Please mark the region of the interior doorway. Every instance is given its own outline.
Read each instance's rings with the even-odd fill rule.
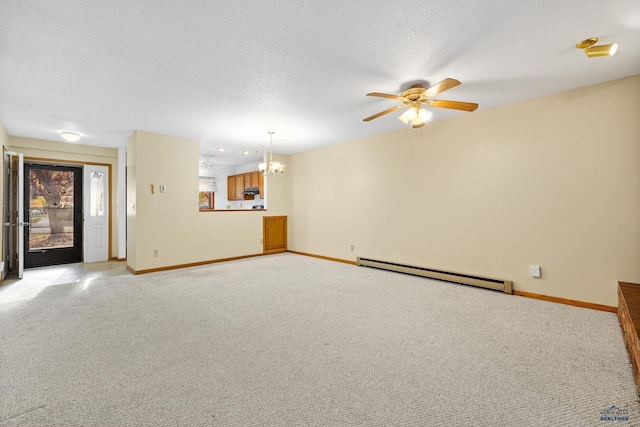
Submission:
[[[26,268],[81,262],[82,258],[83,234],[83,214],[82,210],[83,190],[82,167],[37,164],[25,163],[24,170],[24,222],[26,226],[24,230],[24,264]]]

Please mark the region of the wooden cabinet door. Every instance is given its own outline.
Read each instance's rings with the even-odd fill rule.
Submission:
[[[235,175],[236,184],[235,187],[235,192],[236,198],[233,200],[244,200],[244,196],[243,193],[245,190],[245,176],[242,174],[238,175]]]
[[[259,185],[258,183],[259,189],[259,196],[260,198],[264,198],[264,176],[261,174],[263,173],[258,172],[258,177]]]
[[[265,216],[263,219],[263,253],[267,254],[283,252],[287,252],[287,216]]]
[[[260,173],[256,171],[250,174],[251,176],[251,187],[254,188],[258,188],[259,186],[259,177]]]
[[[234,200],[236,200],[236,181],[235,176],[228,176],[228,199],[229,201]]]
[[[251,173],[245,173],[244,175],[243,173],[244,185],[245,190],[249,190],[251,187],[252,182],[251,181]]]

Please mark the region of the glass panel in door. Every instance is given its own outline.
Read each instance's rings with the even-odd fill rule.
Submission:
[[[81,228],[82,222],[81,199],[81,169],[72,167],[40,165],[30,165],[25,166],[25,204],[27,208],[25,212],[26,220],[30,225],[25,234],[26,239],[25,264],[30,267],[45,265],[50,265],[81,261]]]
[[[73,246],[74,241],[73,218],[74,204],[73,193],[74,173],[69,171],[57,171],[37,169],[30,169],[30,198],[28,207],[30,214],[29,222],[31,225],[30,230],[29,246],[30,250],[39,249],[68,248]]]

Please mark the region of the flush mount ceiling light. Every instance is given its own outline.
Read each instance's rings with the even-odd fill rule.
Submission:
[[[221,147],[217,148],[217,151],[222,152],[228,151],[227,150],[227,148]]]
[[[251,153],[247,150],[245,150],[241,152],[243,153],[241,154],[245,155],[249,155]]]
[[[262,162],[258,164],[258,169],[263,176],[272,175],[283,175],[285,167],[285,165],[278,162],[274,162],[272,156],[272,148],[273,144],[272,141],[272,137],[275,132],[273,131],[269,131],[270,139],[271,152],[270,153],[270,160],[268,163]]]
[[[80,140],[80,136],[78,133],[70,131],[62,131],[61,134],[62,138],[70,142],[76,142]]]
[[[617,52],[617,43],[612,44],[595,46],[598,41],[598,38],[594,37],[582,41],[577,44],[576,47],[584,50],[585,54],[589,57],[593,57],[612,56]]]

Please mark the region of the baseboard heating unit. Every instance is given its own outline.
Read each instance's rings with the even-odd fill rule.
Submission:
[[[357,265],[398,272],[440,280],[445,281],[469,285],[502,291],[512,295],[513,281],[494,278],[472,275],[454,272],[445,271],[390,262],[357,257]]]

